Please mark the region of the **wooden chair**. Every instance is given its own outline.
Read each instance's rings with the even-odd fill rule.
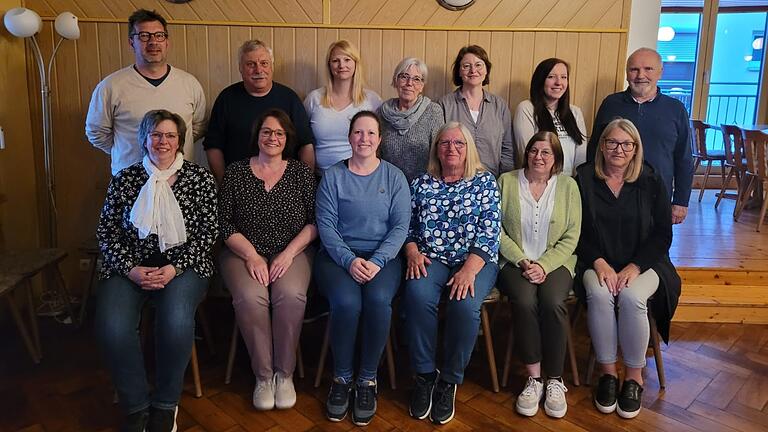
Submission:
[[[713,161],[720,161],[721,165],[721,173],[722,181],[725,182],[725,168],[724,164],[726,157],[724,152],[719,152],[709,151],[706,147],[706,133],[707,129],[712,129],[717,130],[718,128],[698,120],[690,120],[690,125],[692,133],[692,154],[694,158],[694,175],[702,161],[707,163],[704,180],[700,190],[698,201],[701,202],[707,183]]]
[[[38,334],[37,319],[33,303],[31,285],[29,280],[18,274],[0,274],[0,297],[5,297],[14,320],[27,350],[34,363],[39,365],[41,358],[40,343]],[[26,300],[28,307],[28,317],[32,331],[27,330],[27,327],[15,301],[14,296],[18,289],[24,289],[26,292]]]
[[[650,339],[649,344],[653,351],[654,355],[659,383],[661,389],[665,389],[666,383],[664,367],[661,348],[660,347],[660,340],[655,319],[652,314],[650,302],[653,299],[649,299],[648,314],[647,313],[650,329]],[[596,360],[596,356],[590,342],[590,353],[586,379],[587,384],[591,384]]]
[[[486,354],[493,392],[498,393],[500,390],[497,367],[491,331],[491,324],[487,310],[487,306],[491,304],[496,304],[500,302],[501,296],[499,290],[495,287],[493,287],[489,294],[485,298],[481,307],[481,328],[486,350]]]
[[[760,194],[757,198],[762,200],[762,203],[756,230],[759,232],[766,214],[766,210],[768,206],[768,197],[766,197],[766,191],[768,191],[768,169],[766,157],[766,153],[768,149],[768,134],[758,130],[742,130],[742,135],[747,163],[745,175],[745,187],[737,204],[737,212],[733,219],[737,221],[746,203],[753,191],[757,189]]]
[[[577,298],[572,293],[566,301],[566,308],[573,305],[574,309],[573,319],[567,312],[569,326],[568,324],[566,328],[567,347],[568,355],[567,359],[569,363],[575,386],[580,386],[580,380],[572,336],[572,331],[573,327],[577,321],[580,309]],[[512,353],[514,345],[514,329],[510,327],[507,343],[503,373],[502,378],[502,387],[507,387],[509,375],[511,369],[512,357]]]
[[[744,158],[744,148],[741,133],[741,129],[735,125],[722,124],[720,126],[723,136],[724,149],[726,158],[724,164],[728,171],[715,204],[715,209],[717,209],[720,203],[723,198],[735,199],[738,203],[742,190],[742,179],[746,170],[746,161]],[[726,189],[731,180],[735,175],[737,183],[736,196],[734,196],[726,193]],[[734,205],[734,216],[736,212],[736,208]]]

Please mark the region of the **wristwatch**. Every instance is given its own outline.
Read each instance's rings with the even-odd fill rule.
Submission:
[[[175,271],[175,277],[176,277],[180,276],[183,272],[184,270],[174,265],[173,267]]]

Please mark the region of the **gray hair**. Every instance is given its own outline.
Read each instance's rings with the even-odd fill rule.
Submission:
[[[633,56],[640,53],[649,53],[653,55],[656,59],[659,65],[663,67],[663,63],[661,55],[655,50],[651,48],[645,47],[641,47],[636,50],[627,58],[626,67],[628,70],[629,63]]]
[[[242,60],[245,54],[254,51],[258,49],[265,49],[268,53],[270,57],[270,61],[274,64],[274,56],[272,48],[263,41],[256,39],[245,41],[240,47],[238,51],[238,61],[240,66],[242,66]]]
[[[396,67],[393,74],[391,83],[392,87],[397,87],[397,78],[399,74],[403,73],[412,66],[414,66],[417,68],[423,79],[425,84],[426,84],[428,76],[428,69],[426,63],[419,59],[414,57],[408,57],[401,60]]]
[[[137,138],[142,150],[142,156],[146,156],[148,152],[146,144],[149,135],[159,123],[166,120],[170,120],[176,124],[179,136],[178,141],[179,147],[177,151],[183,153],[187,127],[185,122],[181,116],[166,110],[161,109],[147,112],[142,119],[138,129]]]

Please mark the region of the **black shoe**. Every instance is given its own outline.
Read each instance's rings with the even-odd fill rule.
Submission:
[[[151,407],[149,413],[149,417],[146,429],[147,432],[177,432],[176,417],[179,408],[170,409],[162,409]]]
[[[326,415],[329,420],[335,422],[341,421],[346,417],[349,406],[350,395],[352,387],[351,383],[345,383],[334,377],[328,396],[326,404]]]
[[[409,413],[411,417],[418,419],[425,419],[430,413],[432,406],[432,396],[437,374],[438,373],[434,372],[431,374],[420,374],[416,376],[415,387],[411,395],[411,398],[409,406]]]
[[[635,417],[640,413],[643,387],[634,380],[624,380],[618,400],[618,405],[617,412],[619,416],[626,419],[630,419]]]
[[[430,413],[430,418],[433,423],[442,425],[447,423],[452,420],[455,414],[455,404],[456,384],[446,382],[442,380],[438,380],[434,387],[432,394],[432,407]]]
[[[602,413],[607,414],[614,412],[616,409],[617,404],[618,382],[618,378],[608,374],[606,374],[600,377],[594,400],[595,407]]]
[[[144,432],[148,421],[149,416],[149,412],[148,408],[143,410],[126,416],[120,428],[120,432]]]
[[[377,407],[377,387],[375,381],[364,381],[364,382],[356,384],[355,388],[352,417],[353,423],[358,426],[365,426],[369,424],[375,415]]]

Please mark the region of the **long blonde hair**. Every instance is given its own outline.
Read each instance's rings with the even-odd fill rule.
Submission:
[[[441,127],[438,131],[430,147],[429,159],[427,168],[427,172],[435,178],[442,178],[442,166],[438,156],[438,148],[441,137],[446,131],[454,129],[460,129],[466,143],[466,152],[465,165],[463,179],[471,179],[479,172],[487,170],[481,162],[477,148],[471,133],[462,123],[455,121],[450,121]]]
[[[354,106],[360,106],[365,100],[364,83],[364,72],[360,53],[356,46],[347,40],[341,39],[331,44],[328,49],[326,57],[326,65],[327,79],[324,94],[321,99],[321,105],[327,108],[331,108],[331,96],[333,85],[333,75],[331,69],[330,61],[333,50],[337,49],[354,60],[355,64],[355,70],[352,80],[352,100]]]
[[[606,125],[599,139],[600,145],[596,148],[595,163],[595,173],[597,177],[603,180],[607,179],[604,169],[604,165],[605,161],[602,148],[606,136],[615,129],[620,129],[629,135],[635,143],[635,153],[625,172],[623,180],[629,183],[635,182],[639,177],[642,171],[644,154],[641,139],[639,132],[635,126],[630,120],[622,118],[616,118]]]

